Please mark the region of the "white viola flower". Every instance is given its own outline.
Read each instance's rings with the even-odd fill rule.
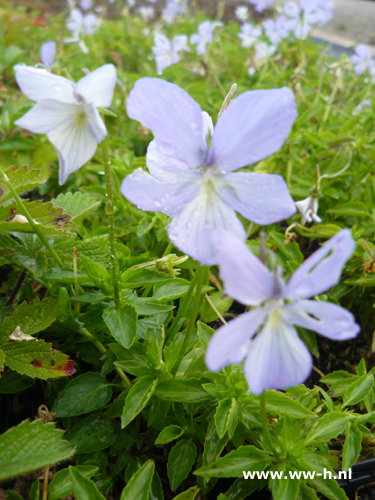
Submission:
[[[81,9],[85,11],[90,9],[92,6],[92,0],[80,0],[79,3]]]
[[[130,8],[131,8],[135,7],[136,3],[136,0],[127,0],[127,2]]]
[[[154,39],[154,43],[155,45],[152,49],[155,59],[158,74],[161,75],[164,70],[168,67],[179,62],[180,60],[179,52],[186,49],[188,39],[186,35],[178,35],[174,37],[171,42],[165,35],[156,32]]]
[[[261,13],[269,7],[274,3],[274,0],[249,0],[252,5],[253,3],[255,10],[260,13]]]
[[[96,15],[91,13],[83,15],[81,11],[77,9],[73,9],[70,14],[66,27],[73,33],[73,38],[78,39],[81,34],[92,35],[95,33],[97,27],[100,23]]]
[[[255,47],[256,51],[255,53],[255,57],[258,62],[261,62],[267,59],[274,54],[277,48],[277,47],[273,45],[269,45],[262,41],[260,41],[256,43]]]
[[[327,0],[317,0],[317,9],[319,13],[320,17],[319,25],[323,26],[324,25],[328,23],[333,17],[334,2]]]
[[[372,54],[370,48],[366,45],[360,44],[355,47],[354,52],[355,52],[350,58],[350,59],[354,66],[354,71],[356,75],[360,75],[367,71],[371,73],[375,66],[375,62],[372,58]]]
[[[41,46],[40,53],[42,62],[47,69],[49,69],[53,66],[54,59],[56,52],[56,43],[53,41],[47,41]]]
[[[302,215],[302,225],[313,222],[317,223],[321,223],[321,218],[317,215],[318,207],[318,198],[312,197],[314,196],[310,196],[303,200],[295,202],[295,204],[298,210]]]
[[[140,6],[138,9],[140,15],[145,22],[149,21],[154,17],[155,11],[153,7],[151,6]]]
[[[288,16],[287,25],[290,31],[293,31],[294,35],[297,39],[306,39],[314,24],[321,22],[321,14],[318,9],[318,0],[301,0],[299,4],[292,1],[288,2],[284,5],[284,13]]]
[[[288,23],[287,25],[287,20],[284,16],[280,16],[276,19],[268,19],[263,22],[263,26],[264,28],[265,34],[270,41],[272,45],[277,45],[280,41],[288,36],[289,32]]]
[[[111,64],[107,64],[88,74],[75,84],[68,79],[51,73],[44,69],[36,68],[19,64],[14,67],[16,80],[21,90],[31,100],[37,104],[21,118],[15,122],[16,125],[33,133],[45,134],[57,150],[59,158],[59,181],[60,185],[64,184],[70,174],[76,171],[92,158],[95,153],[97,146],[107,136],[107,131],[97,108],[107,108],[111,106],[117,76],[115,66]]]
[[[246,48],[250,48],[257,40],[261,35],[262,34],[262,30],[260,28],[252,26],[250,23],[245,23],[241,26],[241,30],[239,34],[238,33],[238,38],[240,38],[242,47]]]
[[[219,22],[203,21],[198,27],[198,33],[194,34],[190,37],[190,43],[197,46],[196,51],[198,55],[204,55],[206,52],[206,44],[213,42],[213,33],[216,27],[223,26],[223,23]]]
[[[241,6],[236,7],[235,12],[235,17],[241,22],[245,22],[248,20],[249,10],[247,6],[239,5]]]

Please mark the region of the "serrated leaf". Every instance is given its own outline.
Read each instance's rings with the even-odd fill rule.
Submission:
[[[28,341],[18,341],[11,343],[4,344],[2,348],[6,356],[5,363],[10,368],[22,374],[43,379],[56,378],[56,377],[69,376],[74,373],[74,362],[68,358],[68,356],[52,348],[52,344],[46,343],[40,340],[30,340]]]
[[[14,165],[4,170],[4,171],[11,183],[17,194],[21,194],[32,189],[37,187],[45,182],[48,177],[47,171],[43,172],[39,169],[30,169],[26,166],[23,166],[16,169]],[[2,177],[0,180],[0,204],[3,204],[14,197]],[[0,151],[1,149],[1,143],[0,145]]]
[[[358,427],[353,423],[347,421],[346,428],[346,436],[343,448],[342,461],[342,470],[347,471],[355,464],[360,454],[362,445],[362,434]]]
[[[32,219],[39,224],[38,228],[43,235],[60,235],[63,233],[70,233],[75,230],[76,224],[71,220],[71,216],[63,212],[61,208],[57,207],[53,207],[52,203],[43,203],[40,201],[29,202],[28,200],[23,200],[23,203],[27,209]],[[0,231],[9,232],[33,233],[34,231],[29,222],[17,222],[16,215],[20,215],[24,220],[25,218],[22,211],[18,206],[16,202],[0,207]]]
[[[354,382],[346,389],[343,400],[343,407],[357,404],[364,399],[371,390],[373,386],[374,382],[374,375],[368,374],[369,375],[364,375]]]
[[[63,438],[63,431],[55,428],[53,423],[44,424],[42,420],[36,420],[32,422],[25,421],[16,427],[13,427],[4,434],[0,436],[0,481],[30,472],[69,458],[74,454],[74,450]]]
[[[103,318],[114,338],[125,348],[129,348],[137,337],[137,316],[135,308],[129,305],[125,305],[119,310],[111,308],[104,309]]]
[[[345,428],[347,422],[349,418],[349,414],[342,414],[338,412],[331,412],[318,419],[314,424],[309,430],[305,439],[305,444],[306,446],[314,443],[327,442],[342,433]]]
[[[70,496],[73,492],[73,486],[70,477],[68,468],[59,471],[54,475],[53,479],[49,485],[48,492],[48,500],[58,500],[65,497]],[[73,467],[73,468],[79,471],[83,475],[88,478],[89,478],[93,475],[98,471],[98,467],[92,466],[87,466],[80,465]]]
[[[145,407],[153,394],[158,382],[159,381],[152,376],[146,376],[139,378],[130,390],[127,396],[121,419],[122,428],[126,427]]]
[[[66,440],[76,447],[76,453],[90,453],[104,449],[111,445],[115,442],[116,437],[113,433],[114,427],[112,421],[102,419],[100,415],[94,414],[82,420],[71,429],[65,436]]]
[[[251,445],[247,446],[241,446],[236,450],[232,451],[212,464],[198,469],[194,474],[205,477],[243,477],[243,471],[261,471],[266,469],[272,462],[272,458],[268,455],[254,446]]]
[[[169,425],[162,430],[159,435],[155,442],[155,445],[163,444],[167,444],[174,440],[179,438],[184,432],[184,429],[176,425]]]
[[[148,460],[134,473],[127,484],[123,490],[121,495],[120,500],[148,500],[150,493],[152,481],[155,469],[155,464],[152,460]]]
[[[70,382],[59,394],[53,406],[52,412],[56,412],[58,417],[66,417],[79,415],[93,411],[100,408],[108,403],[112,395],[112,390],[105,377],[99,373],[89,372],[79,376]]]
[[[78,192],[74,193],[69,192],[64,194],[60,194],[57,198],[51,200],[54,206],[62,208],[67,214],[71,215],[73,220],[83,219],[88,214],[99,206],[101,202],[92,197],[85,193]]]
[[[170,484],[172,491],[175,491],[188,476],[196,459],[197,451],[196,445],[192,441],[183,439],[178,442],[174,445],[169,453],[167,467],[167,471]]]
[[[5,318],[0,329],[0,345],[4,342],[8,340],[8,338],[15,330],[18,325],[24,334],[32,335],[43,330],[49,326],[55,321],[59,302],[49,297],[41,301],[37,298],[29,304],[25,301],[21,303],[18,307],[14,309],[11,315]]]
[[[71,482],[73,488],[73,492],[76,500],[105,500],[105,498],[100,492],[95,483],[82,474],[76,467],[69,466],[69,474]]]

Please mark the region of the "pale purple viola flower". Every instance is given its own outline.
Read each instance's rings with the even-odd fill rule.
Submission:
[[[256,11],[260,13],[264,12],[264,11],[274,3],[274,0],[249,0],[251,4],[253,4]]]
[[[288,23],[287,25],[287,20],[284,16],[280,16],[276,19],[268,19],[263,22],[263,26],[265,34],[270,41],[272,45],[277,46],[280,41],[288,36],[289,32]]]
[[[355,53],[349,57],[354,66],[354,71],[356,75],[360,75],[368,71],[372,71],[375,65],[375,61],[372,58],[372,54],[370,49],[367,45],[359,44],[354,49]]]
[[[14,123],[18,126],[31,132],[39,134],[46,134],[49,140],[57,150],[59,159],[59,181],[60,185],[64,184],[70,174],[77,170],[90,160],[95,153],[97,146],[107,136],[107,131],[97,108],[110,108],[117,76],[115,66],[111,64],[107,64],[88,74],[75,84],[68,79],[51,73],[44,69],[36,68],[19,64],[14,67],[17,82],[22,92],[31,100],[37,104],[21,118]]]
[[[72,31],[73,35],[73,39],[79,39],[81,34],[92,35],[95,33],[96,29],[100,24],[99,20],[95,14],[91,13],[84,15],[81,11],[77,9],[73,9],[70,13],[70,15],[66,26],[68,30]]]
[[[174,21],[176,16],[185,14],[186,8],[186,0],[167,0],[165,7],[162,12],[162,18],[166,24],[171,25]]]
[[[328,23],[333,17],[334,4],[332,1],[326,0],[317,0],[317,9],[320,17],[319,24],[320,25],[322,26]]]
[[[204,55],[207,49],[206,45],[213,42],[213,35],[215,28],[223,26],[223,23],[219,22],[203,21],[198,27],[198,33],[194,34],[190,37],[190,44],[197,45],[196,49],[197,55]]]
[[[262,41],[258,41],[255,46],[255,58],[258,62],[262,62],[270,58],[275,52],[277,48],[275,45],[269,45],[266,43]]]
[[[318,207],[318,198],[312,197],[314,196],[310,196],[303,200],[298,201],[295,203],[298,210],[302,215],[302,225],[313,222],[317,223],[321,223],[321,218],[317,215]]]
[[[247,6],[239,5],[241,6],[236,7],[235,12],[235,17],[241,22],[246,22],[248,19],[249,14],[249,10]]]
[[[41,47],[40,52],[42,62],[47,69],[49,69],[53,66],[54,59],[56,52],[56,43],[53,41],[48,41],[44,43],[43,43]]]
[[[173,217],[167,233],[175,246],[204,265],[216,264],[215,250],[210,233],[217,228],[226,229],[242,240],[246,241],[246,233],[235,212],[262,226],[282,220],[293,215],[297,209],[281,176],[245,172],[233,173],[233,171],[255,163],[278,151],[287,137],[297,114],[294,96],[290,89],[258,90],[246,92],[234,99],[222,113],[214,129],[208,116],[188,94],[176,85],[156,78],[143,78],[137,81],[129,96],[127,107],[128,116],[138,121],[153,132],[154,138],[147,150],[146,162],[150,174],[139,168],[124,179],[121,189],[122,194],[144,211],[159,211]],[[207,135],[211,135],[210,148],[207,144]]]
[[[288,2],[284,5],[284,13],[288,16],[287,25],[290,31],[293,31],[294,35],[297,39],[306,39],[314,24],[321,22],[321,14],[318,9],[318,0],[300,0],[299,4],[292,1]]]
[[[156,33],[154,39],[154,47],[152,47],[152,51],[154,55],[158,74],[161,75],[166,68],[170,66],[179,62],[180,60],[179,52],[186,49],[188,39],[186,35],[178,35],[174,37],[171,42],[164,34]]]
[[[213,237],[217,247],[217,259],[220,269],[220,274],[225,286],[225,292],[239,302],[253,308],[217,330],[211,339],[207,349],[205,360],[209,370],[215,372],[232,363],[238,363],[245,360],[244,371],[250,390],[257,395],[268,389],[285,389],[305,382],[312,370],[312,357],[308,349],[299,337],[295,326],[302,327],[334,340],[347,340],[356,337],[360,330],[351,313],[334,303],[307,299],[327,291],[338,282],[344,265],[355,249],[355,243],[349,229],[343,229],[312,255],[298,268],[286,285],[279,272],[274,276],[256,256],[249,251],[244,243],[225,231],[217,231]]]
[[[79,5],[83,11],[89,10],[92,6],[92,0],[80,0],[79,3]]]
[[[140,15],[145,22],[150,21],[154,16],[155,15],[155,11],[154,7],[150,6],[140,6],[138,9]]]
[[[240,38],[242,47],[246,48],[250,48],[253,44],[257,42],[258,38],[261,36],[262,32],[261,28],[255,27],[249,23],[244,23],[241,27],[240,33],[238,34],[238,38]]]

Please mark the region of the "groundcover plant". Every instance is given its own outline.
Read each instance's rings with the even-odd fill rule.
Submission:
[[[2,2],[0,9],[0,276],[0,499],[235,500],[271,497],[276,500],[347,499],[335,476],[373,455],[375,414],[374,351],[375,219],[373,63],[370,50],[361,44],[351,58],[343,54],[338,60],[307,38],[314,25],[326,23],[333,15],[330,1],[277,4],[267,1],[229,5],[219,2],[209,14],[199,2],[180,0],[94,3],[69,1],[62,12],[40,13],[29,3]]]

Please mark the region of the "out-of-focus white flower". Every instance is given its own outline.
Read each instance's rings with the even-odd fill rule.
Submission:
[[[267,43],[260,41],[258,41],[255,46],[256,48],[255,57],[258,62],[261,62],[267,59],[275,53],[277,47],[273,45],[268,45]]]
[[[264,31],[267,37],[273,45],[277,45],[280,41],[288,36],[289,32],[288,23],[287,25],[287,20],[284,16],[280,16],[276,19],[268,19],[263,22]]]
[[[79,38],[80,34],[92,35],[95,33],[96,29],[100,24],[100,23],[96,15],[91,13],[83,15],[81,11],[77,9],[73,9],[70,13],[66,26],[73,34],[73,38]]]
[[[168,67],[179,62],[180,60],[179,52],[186,49],[188,39],[186,35],[178,35],[174,37],[171,42],[165,35],[160,33],[156,33],[154,40],[155,45],[152,49],[155,59],[158,74],[161,75],[164,70]]]
[[[317,215],[318,207],[318,198],[312,197],[314,196],[310,196],[305,199],[295,203],[298,210],[302,215],[302,219],[301,221],[302,225],[313,222],[317,223],[321,223],[321,218]]]
[[[235,15],[237,19],[241,22],[246,22],[248,18],[249,12],[249,10],[247,6],[239,5],[241,6],[236,7],[235,11]]]
[[[354,49],[355,53],[350,58],[350,59],[354,66],[354,71],[356,75],[360,75],[367,71],[370,71],[370,73],[374,70],[375,62],[372,58],[371,50],[368,46],[363,44],[359,44]]]
[[[274,0],[249,0],[251,4],[253,4],[256,11],[260,13],[261,13],[270,6],[274,3]]]
[[[294,36],[298,39],[306,39],[314,24],[322,23],[322,12],[318,10],[318,0],[300,0],[299,5],[293,1],[287,2],[284,6],[284,12],[289,18],[286,22],[289,30],[294,32]]]
[[[128,5],[132,8],[135,7],[136,3],[136,0],[127,0]],[[113,0],[113,4],[114,2],[116,0]]]
[[[263,30],[259,29],[261,28],[255,27],[249,23],[245,23],[241,26],[241,30],[239,34],[238,33],[238,38],[240,38],[242,47],[246,48],[250,48],[257,40],[261,35]]]
[[[79,3],[81,9],[85,11],[90,9],[92,6],[92,0],[80,0]]]
[[[150,6],[140,6],[138,9],[139,13],[144,21],[150,21],[154,16],[155,12],[154,7]]]
[[[219,22],[203,21],[198,27],[198,33],[194,34],[190,37],[190,43],[197,46],[196,51],[198,55],[204,55],[206,52],[206,44],[213,42],[213,33],[216,27],[223,26],[223,23]]]

